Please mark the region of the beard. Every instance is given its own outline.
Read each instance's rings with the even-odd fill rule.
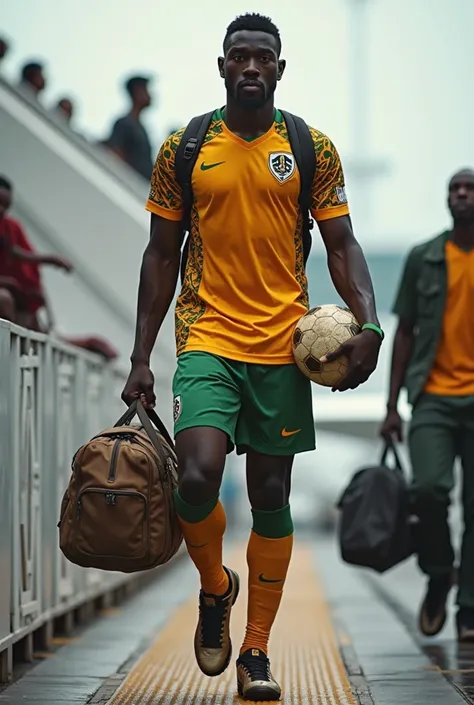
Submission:
[[[474,221],[474,206],[470,204],[466,204],[465,208],[456,208],[456,206],[450,207],[450,211],[453,219],[453,222],[458,225],[466,225]]]
[[[273,98],[277,85],[276,79],[273,83],[266,87],[262,83],[262,89],[254,94],[247,94],[237,86],[231,86],[226,76],[225,81],[225,85],[227,92],[238,105],[243,108],[249,110],[256,110],[261,108]]]

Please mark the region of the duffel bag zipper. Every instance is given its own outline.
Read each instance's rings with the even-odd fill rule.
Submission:
[[[123,490],[107,491],[101,488],[90,488],[82,491],[76,503],[76,516],[79,520],[82,508],[82,496],[85,494],[103,494],[105,497],[105,503],[109,506],[116,506],[116,496],[126,496],[137,497],[143,500],[145,504],[145,512],[148,513],[147,498],[143,494],[139,492]]]
[[[133,435],[121,434],[107,434],[107,437],[112,438],[116,438],[113,448],[110,462],[110,466],[108,478],[108,482],[113,483],[116,478],[116,473],[120,446],[123,441],[127,441],[133,444],[137,444],[149,452],[149,448],[140,440]],[[170,471],[169,464],[173,462],[168,458],[166,463],[164,464],[162,476],[161,478],[164,484],[168,484]]]
[[[117,469],[118,459],[120,448],[121,443],[127,441],[131,442],[135,442],[133,435],[123,434],[111,434],[107,436],[116,439],[113,446],[110,463],[108,479],[107,481],[111,483],[115,482]]]
[[[158,470],[158,479],[164,484],[168,484],[170,477],[170,469],[169,465],[173,461],[168,457],[166,461],[162,466],[164,471],[160,472],[160,464],[161,460],[157,452],[156,448],[152,445],[153,450],[158,460],[157,464]],[[130,439],[132,443],[136,443],[149,452],[150,452],[150,448],[145,445],[140,439],[134,437]]]
[[[116,477],[116,466],[118,459],[119,446],[122,441],[128,441],[139,445],[149,453],[150,452],[150,448],[133,434],[121,433],[111,433],[102,433],[93,437],[93,439],[106,438],[116,439],[112,452],[112,454],[108,482],[114,482]],[[167,461],[163,466],[163,472],[159,474],[159,478],[164,484],[168,484],[174,467],[172,459],[168,457]],[[153,450],[157,453],[156,449],[153,446]]]
[[[123,438],[118,438],[114,443],[111,456],[109,471],[107,482],[112,483],[116,480],[116,469],[117,465],[120,446],[122,442]]]

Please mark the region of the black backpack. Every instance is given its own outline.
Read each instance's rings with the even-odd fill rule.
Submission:
[[[314,225],[310,212],[312,185],[316,168],[316,158],[313,140],[307,125],[303,119],[285,111],[281,110],[288,132],[290,146],[300,174],[301,185],[299,199],[299,205],[303,220],[303,253],[305,265],[310,253],[312,242],[311,231]],[[183,134],[176,153],[175,162],[175,172],[177,181],[182,190],[184,207],[182,243],[190,229],[190,216],[193,199],[191,180],[194,166],[215,111],[213,111],[193,118],[188,125]],[[189,236],[184,243],[181,261],[181,281],[183,281],[186,266],[189,244]]]

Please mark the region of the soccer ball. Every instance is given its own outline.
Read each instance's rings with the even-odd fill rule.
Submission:
[[[336,350],[348,340],[361,332],[358,322],[350,310],[337,305],[330,304],[315,307],[305,313],[298,322],[295,328],[292,339],[292,347],[295,361],[300,370],[312,381],[322,386],[332,387],[339,383],[347,373],[348,365],[348,359],[343,356],[334,361],[322,364],[319,359],[327,354]]]

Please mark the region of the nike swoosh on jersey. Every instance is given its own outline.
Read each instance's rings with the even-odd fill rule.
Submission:
[[[204,171],[207,170],[214,168],[225,163],[224,161],[220,162],[211,164],[206,164],[203,162],[201,163],[200,168],[200,169]]]
[[[259,575],[259,581],[265,583],[276,583],[283,582],[283,579],[268,579],[264,577],[263,573]]]
[[[301,430],[302,429],[298,429],[291,431],[287,431],[285,427],[281,432],[281,435],[284,437],[288,437],[296,434],[300,432]]]

